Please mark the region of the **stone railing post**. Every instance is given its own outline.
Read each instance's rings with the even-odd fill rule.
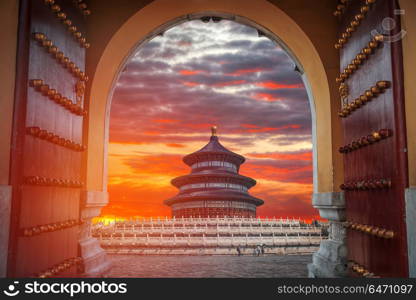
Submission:
[[[80,229],[79,242],[80,250],[80,254],[83,260],[84,266],[84,274],[80,275],[87,277],[99,277],[104,276],[106,272],[108,272],[110,265],[106,255],[106,252],[102,249],[98,240],[92,237],[91,232],[92,218],[99,216],[101,208],[108,204],[108,193],[100,191],[82,191],[81,196],[82,205],[81,212],[81,218],[84,222]]]
[[[321,241],[319,250],[313,254],[312,263],[308,265],[308,271],[309,277],[343,277],[347,276],[347,256],[346,231],[342,224],[345,220],[345,200],[343,192],[331,192],[327,193],[315,193],[313,196],[312,203],[314,207],[318,209],[321,217],[329,220],[329,235],[327,240],[323,240]]]

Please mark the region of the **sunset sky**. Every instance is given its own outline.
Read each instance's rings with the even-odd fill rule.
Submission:
[[[109,158],[109,182],[110,204],[102,210],[102,216],[128,217],[133,216],[170,216],[170,208],[163,205],[163,200],[176,195],[177,189],[170,185],[171,178],[189,173],[189,167],[182,162],[182,157],[203,147],[209,140],[211,125],[217,125],[220,141],[225,147],[246,157],[246,161],[240,169],[240,173],[255,179],[258,184],[249,191],[254,196],[264,200],[265,204],[258,208],[258,217],[298,217],[307,219],[316,218],[318,213],[311,205],[312,182],[311,123],[310,109],[306,93],[299,74],[294,71],[294,63],[280,47],[266,37],[258,37],[256,29],[229,21],[203,23],[197,20],[180,24],[141,46],[127,63],[116,86],[111,111]]]

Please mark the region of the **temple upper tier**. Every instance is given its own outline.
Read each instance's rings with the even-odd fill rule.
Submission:
[[[263,200],[253,197],[247,191],[257,183],[254,179],[239,174],[240,165],[246,161],[244,157],[229,150],[220,144],[216,131],[215,125],[212,129],[212,135],[208,144],[201,149],[184,157],[183,160],[191,169],[192,173],[174,178],[170,183],[179,189],[179,193],[175,196],[163,202],[172,208],[172,216],[181,217],[256,217],[256,208],[264,203]]]

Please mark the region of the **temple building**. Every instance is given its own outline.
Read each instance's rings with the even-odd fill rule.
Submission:
[[[256,217],[256,208],[264,203],[263,200],[253,197],[247,191],[257,183],[254,179],[239,174],[240,165],[246,161],[244,157],[225,148],[219,141],[217,134],[217,129],[214,125],[211,129],[212,133],[209,143],[199,150],[184,157],[183,160],[191,169],[190,174],[185,175],[174,178],[170,183],[179,189],[179,193],[175,196],[164,201],[166,205],[172,207],[172,217],[200,217],[204,218],[215,217]]]

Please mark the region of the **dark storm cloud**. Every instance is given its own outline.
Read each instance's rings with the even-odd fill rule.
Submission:
[[[228,42],[224,44],[224,48],[234,48],[232,49],[239,48],[250,48],[254,43],[254,42],[247,40],[242,39],[240,40],[236,40]]]
[[[299,122],[305,127],[310,127],[309,107],[305,99],[307,94],[303,88],[283,88],[277,89],[261,88],[247,76],[240,76],[237,81],[233,76],[221,75],[198,74],[190,76],[183,76],[172,73],[162,73],[144,75],[126,74],[121,77],[114,95],[114,101],[122,102],[119,107],[133,104],[137,108],[147,110],[149,105],[163,103],[167,105],[178,105],[186,111],[175,112],[192,119],[192,115],[184,114],[186,113],[199,115],[200,109],[191,105],[197,103],[208,110],[201,110],[205,113],[210,111],[221,114],[232,113],[229,117],[238,119],[237,113],[244,116],[247,122],[257,124],[281,125],[288,122],[292,116],[300,116],[293,121]],[[212,90],[218,87],[246,85],[250,82],[253,86],[245,90],[232,94]],[[254,101],[258,95],[268,95],[272,98],[283,99],[280,105],[272,102],[262,101]],[[256,120],[256,112],[263,115]],[[112,113],[117,114],[117,106]],[[201,90],[200,85],[204,85],[206,87]],[[160,111],[161,115],[167,112]],[[249,113],[248,118],[244,113]],[[187,83],[194,86],[186,86]],[[270,118],[264,119],[265,115]],[[175,114],[174,111],[168,114]],[[124,113],[126,109],[121,109]]]
[[[267,56],[262,54],[260,49],[257,53],[249,51],[240,50],[237,48],[235,53],[214,54],[210,55],[205,55],[203,58],[205,61],[213,63],[218,62],[223,62],[222,71],[225,73],[231,73],[235,72],[239,70],[251,70],[255,69],[264,70],[271,70],[278,67],[281,68],[286,64],[290,65],[290,62],[287,62],[287,57],[285,53],[281,52],[277,53],[273,56]]]
[[[145,60],[154,57],[157,52],[154,50],[156,50],[160,49],[161,45],[162,44],[158,41],[153,40],[139,46],[138,50],[140,54],[140,59]],[[134,56],[137,56],[137,52],[136,55]]]
[[[191,125],[200,123],[203,119],[205,123],[216,124],[221,124],[222,133],[246,133],[255,132],[256,128],[277,128],[269,132],[257,133],[257,135],[272,136],[276,134],[289,135],[310,133],[310,119],[304,116],[309,111],[293,111],[290,107],[278,109],[269,102],[260,102],[254,105],[251,98],[218,93],[213,95],[209,93],[196,90],[188,93],[178,93],[174,96],[163,93],[157,97],[152,93],[146,94],[130,95],[124,102],[115,96],[115,101],[123,102],[111,114],[111,135],[122,141],[141,142],[145,138],[138,133],[136,128],[140,127],[144,131],[156,131],[162,134],[179,130],[184,133],[206,133],[208,126],[199,128]],[[172,120],[175,122],[163,124],[153,121],[157,119]],[[169,105],[163,105],[162,97],[170,97]],[[251,129],[243,126],[243,124],[254,124],[258,127]],[[284,127],[288,124],[300,125],[296,128]],[[159,103],[163,107],[155,108]],[[146,137],[150,139],[155,137]]]
[[[307,94],[305,90],[302,88],[287,88],[283,87],[285,88],[271,89],[267,89],[266,91],[263,87],[263,89],[252,90],[252,92],[257,93],[255,92],[259,93],[266,92],[280,98],[282,98],[290,100],[296,100],[303,101],[302,105],[304,105],[305,99],[306,97],[307,99]]]

